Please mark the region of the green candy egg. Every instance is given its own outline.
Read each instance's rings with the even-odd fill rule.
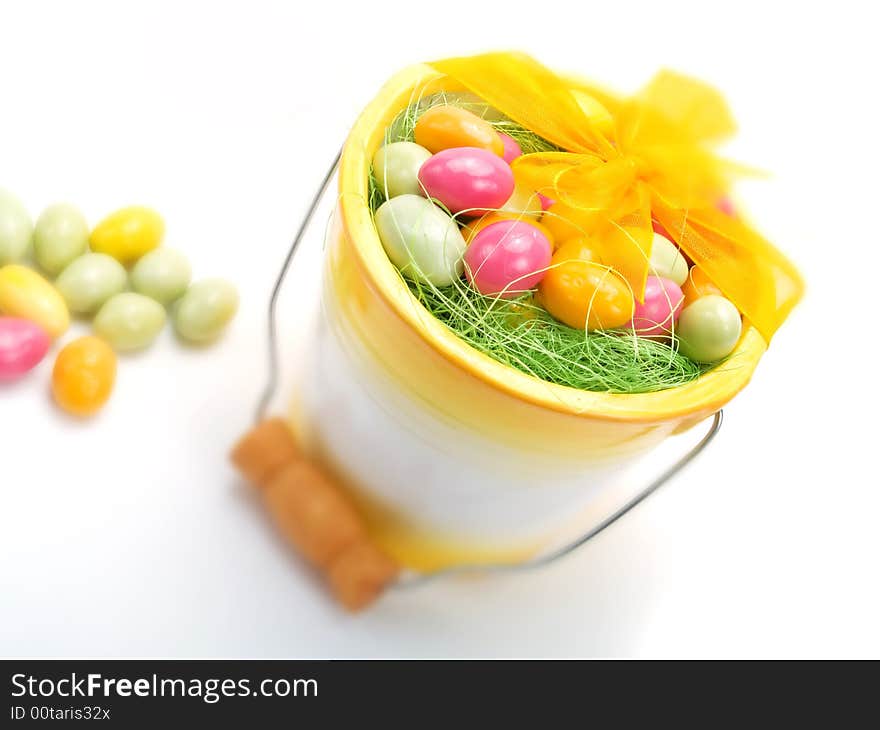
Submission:
[[[466,244],[456,223],[442,210],[426,198],[415,195],[403,195],[384,202],[376,211],[374,219],[381,242],[392,263],[407,277],[422,280],[439,287],[446,286],[461,276],[463,269],[463,256]]]
[[[653,239],[650,260],[651,273],[656,276],[671,280],[681,287],[688,278],[689,268],[686,260],[676,245],[663,236],[655,233]]]
[[[55,282],[56,287],[66,302],[70,310],[79,314],[88,314],[94,312],[111,297],[123,291],[127,283],[127,273],[124,267],[115,259],[105,254],[95,253],[87,253],[73,260],[64,270]]]
[[[422,189],[418,177],[419,170],[424,162],[431,157],[431,153],[426,149],[412,142],[403,141],[384,145],[375,154],[373,158],[373,174],[386,198],[391,198],[407,194],[422,195]]]
[[[78,209],[69,204],[55,204],[44,210],[37,220],[34,229],[33,239],[35,258],[42,269],[51,276],[56,276],[62,271],[75,259],[84,253],[88,248],[89,230],[88,223]]]
[[[151,344],[165,325],[166,315],[164,307],[153,299],[137,293],[124,292],[113,296],[104,303],[94,320],[94,331],[116,350],[125,351],[143,349]]]
[[[21,261],[26,255],[32,239],[33,231],[33,223],[27,210],[17,198],[7,191],[0,189],[0,266]]]
[[[239,300],[236,288],[230,283],[222,279],[209,279],[194,283],[178,301],[174,309],[173,320],[175,330],[182,339],[195,343],[203,343],[211,341],[218,337],[236,314]]]
[[[676,327],[676,334],[679,340],[679,352],[697,363],[713,363],[730,355],[736,347],[742,332],[742,322],[740,314],[733,303],[723,297],[716,295],[706,295],[696,300],[682,311]]]
[[[191,267],[187,258],[174,249],[158,248],[148,253],[139,260],[131,271],[131,284],[135,291],[151,298],[162,304],[169,304],[183,295],[190,283],[192,275]]]

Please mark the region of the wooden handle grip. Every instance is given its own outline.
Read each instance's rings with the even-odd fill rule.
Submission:
[[[231,453],[232,461],[246,478],[261,489],[264,503],[282,534],[307,560],[324,573],[337,599],[349,610],[360,610],[373,602],[396,577],[399,571],[398,566],[371,542],[363,520],[341,489],[316,465],[304,458],[287,425],[280,419],[269,419],[259,424],[242,438]]]

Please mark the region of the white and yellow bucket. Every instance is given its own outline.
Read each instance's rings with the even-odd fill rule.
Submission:
[[[365,521],[370,538],[401,566],[424,573],[460,565],[527,562],[565,535],[588,531],[599,514],[607,515],[632,496],[632,491],[620,491],[620,474],[627,465],[671,435],[682,432],[716,413],[747,384],[767,345],[755,330],[747,326],[734,354],[736,368],[718,367],[688,384],[660,392],[626,395],[582,391],[543,382],[495,361],[465,344],[421,306],[388,258],[379,239],[367,201],[371,161],[393,119],[414,99],[461,88],[429,66],[417,65],[395,76],[364,110],[347,139],[339,165],[339,200],[326,240],[322,306],[315,359],[300,389],[291,423],[299,443],[341,482]]]

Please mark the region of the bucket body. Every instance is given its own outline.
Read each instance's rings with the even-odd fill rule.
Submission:
[[[683,431],[714,413],[746,385],[766,346],[754,328],[746,327],[735,353],[724,363],[688,385],[656,393],[628,395],[587,392],[543,382],[493,360],[465,344],[422,308],[385,254],[373,224],[367,194],[371,160],[393,118],[413,100],[441,91],[458,91],[451,81],[425,66],[415,66],[394,77],[360,116],[349,137],[340,163],[338,206],[326,240],[322,307],[315,354],[293,422],[305,443],[348,487],[364,513],[376,540],[404,565],[425,571],[459,563],[525,560],[566,531],[586,529],[601,502],[611,511],[629,498],[618,489],[621,473],[632,461],[674,433]]]

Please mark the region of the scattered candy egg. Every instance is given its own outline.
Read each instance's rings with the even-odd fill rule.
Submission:
[[[491,212],[470,221],[462,227],[461,231],[466,243],[470,243],[476,234],[488,226],[503,220],[519,220],[535,227],[546,237],[552,246],[555,246],[555,242],[550,231],[540,223],[532,218],[511,213],[506,211],[500,212]]]
[[[0,381],[6,381],[16,379],[32,369],[43,359],[50,346],[50,339],[44,330],[34,323],[24,319],[9,317],[0,317]]]
[[[9,192],[0,189],[0,266],[19,261],[25,257],[32,240],[33,226],[29,213],[19,200]]]
[[[52,393],[57,404],[68,413],[79,416],[87,416],[95,413],[103,407],[109,398],[114,385],[116,373],[116,355],[107,343],[95,336],[85,336],[71,342],[60,351],[54,366],[52,378]]]
[[[45,209],[37,219],[34,229],[33,242],[36,261],[43,270],[52,277],[56,276],[74,260],[87,250],[89,239],[89,229],[87,221],[76,207],[66,204],[56,204]]]
[[[679,251],[677,246],[661,234],[654,233],[650,259],[650,266],[652,273],[656,276],[671,280],[679,286],[683,285],[688,275],[688,264]]]
[[[423,193],[418,177],[419,169],[431,156],[431,152],[423,147],[412,142],[402,141],[387,144],[377,150],[373,158],[372,170],[381,190],[385,193],[386,198],[391,198],[406,194],[422,195]]]
[[[87,253],[71,262],[56,280],[56,286],[71,311],[80,314],[88,314],[97,310],[111,297],[123,291],[127,285],[128,274],[122,265],[115,259],[108,255],[99,253]]]
[[[519,144],[510,136],[504,133],[498,133],[503,145],[503,151],[502,158],[509,164],[515,159],[523,155],[522,150]]]
[[[742,322],[740,314],[733,303],[721,296],[710,294],[698,299],[683,309],[676,330],[679,342],[679,352],[698,363],[713,363],[730,355],[736,347],[742,333]]]
[[[108,254],[127,266],[132,264],[145,254],[159,246],[164,234],[164,223],[160,215],[152,209],[140,206],[131,206],[114,212],[100,222],[92,232],[90,238],[91,247],[94,252]]]
[[[572,94],[585,115],[590,121],[596,130],[608,138],[614,137],[614,120],[611,114],[608,110],[600,101],[590,94],[578,89],[573,89]]]
[[[192,285],[176,304],[173,316],[174,329],[182,339],[195,343],[205,343],[216,339],[223,331],[233,318],[238,308],[239,298],[236,288],[224,279],[206,279]]]
[[[506,213],[508,212],[519,216],[523,216],[533,218],[537,220],[541,215],[543,211],[538,194],[519,185],[515,185],[513,192],[505,203],[499,207],[497,212]]]
[[[538,196],[541,203],[542,210],[547,211],[556,201],[538,192]]]
[[[106,301],[96,315],[93,325],[96,333],[118,351],[129,351],[143,349],[151,344],[165,325],[166,315],[164,307],[155,300],[141,294],[130,292],[124,292],[115,295]]]
[[[414,130],[415,143],[434,153],[453,148],[469,147],[483,149],[501,157],[504,153],[504,144],[492,125],[466,109],[448,105],[439,105],[426,110],[417,120]]]
[[[684,295],[684,305],[688,306],[701,297],[712,294],[723,296],[722,291],[713,283],[708,278],[702,269],[695,266],[690,268],[688,276],[682,287],[682,291]]]
[[[463,212],[472,216],[484,214],[489,209],[499,208],[507,202],[514,190],[514,179],[510,167],[498,156],[485,150],[472,147],[461,147],[440,151],[423,164],[419,172],[419,180],[429,196],[443,203],[453,214]]]
[[[635,302],[635,305],[631,327],[639,336],[648,337],[662,337],[667,335],[672,331],[682,309],[683,295],[677,283],[670,279],[654,276],[647,277],[643,303]]]
[[[542,304],[552,316],[570,327],[583,330],[610,329],[624,326],[632,319],[634,304],[632,293],[622,278],[607,267],[593,262],[568,259],[557,252],[551,261],[551,267],[546,273],[539,286],[539,297]]]
[[[0,268],[0,312],[15,317],[29,320],[40,326],[50,337],[55,338],[67,331],[70,320],[68,309],[60,293],[45,279],[33,270],[17,264],[10,264]]]
[[[494,223],[480,231],[472,240],[465,254],[465,274],[474,287],[483,295],[499,295],[503,298],[514,298],[537,285],[543,277],[552,255],[551,243],[536,227],[518,220],[508,220]]]
[[[131,287],[137,292],[153,299],[162,304],[169,304],[184,294],[189,286],[192,276],[191,265],[184,255],[173,249],[161,247],[143,256],[131,270]]]
[[[587,237],[579,237],[565,241],[557,248],[553,258],[556,264],[571,260],[577,260],[601,264],[602,262],[596,245],[594,241]]]
[[[403,195],[387,201],[377,209],[374,219],[380,239],[389,258],[406,277],[422,280],[440,287],[449,285],[462,274],[462,259],[466,246],[458,227],[448,215],[426,198],[414,195]]]

